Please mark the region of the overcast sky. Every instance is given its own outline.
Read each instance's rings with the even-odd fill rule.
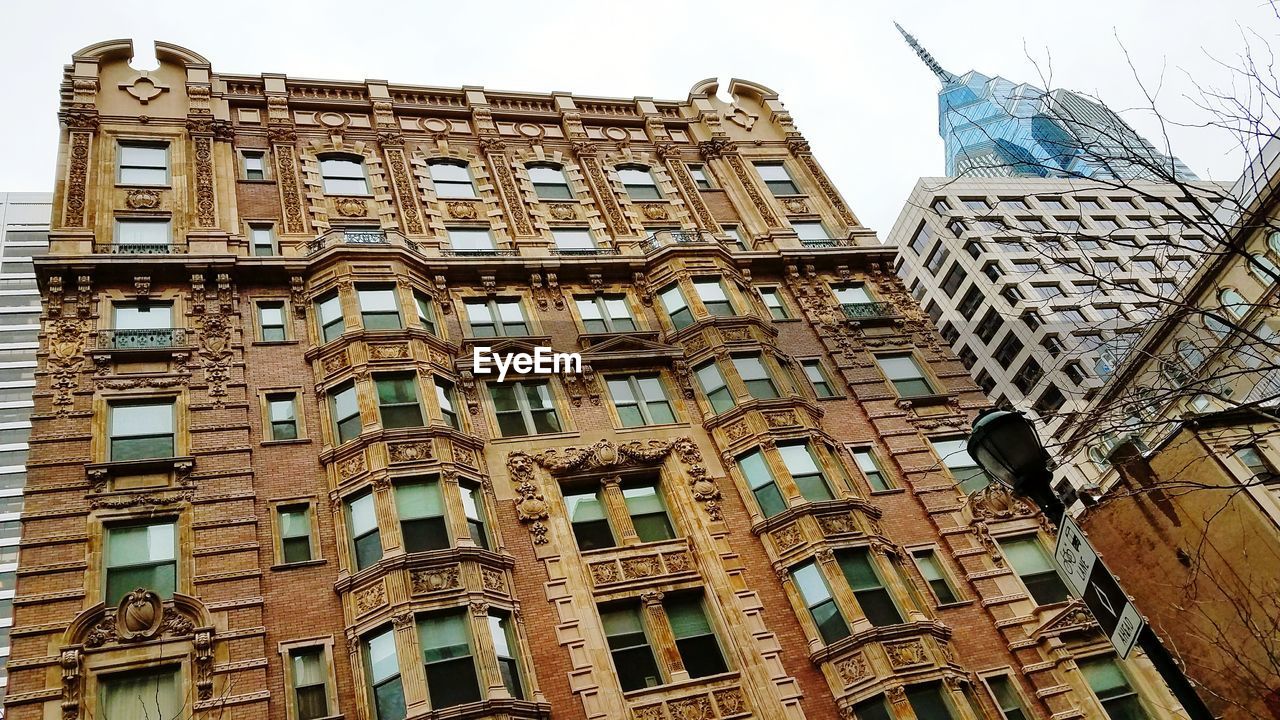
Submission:
[[[1116,39],[1124,42],[1144,79],[1158,86],[1169,117],[1189,123],[1199,119],[1185,100],[1190,78],[1222,78],[1208,56],[1231,60],[1242,47],[1246,27],[1272,40],[1280,26],[1264,0],[1078,0],[1048,3],[1023,0],[772,1],[516,2],[384,2],[272,1],[163,2],[22,0],[8,4],[0,31],[0,136],[6,139],[0,191],[51,190],[57,138],[55,114],[61,70],[75,50],[101,40],[124,37],[147,43],[162,38],[209,57],[215,71],[356,80],[368,78],[435,86],[480,85],[495,89],[683,99],[694,82],[710,76],[748,78],[776,90],[863,223],[886,236],[917,177],[943,173],[942,146],[937,134],[936,81],[904,43],[891,23],[898,19],[953,73],[976,69],[1016,81],[1040,82],[1028,55],[1052,58],[1053,85],[1095,94],[1117,111],[1142,106],[1142,96]],[[1242,165],[1228,138],[1213,130],[1170,128],[1173,150],[1202,177],[1232,181]],[[1158,135],[1151,116],[1125,114],[1129,122],[1151,138]]]

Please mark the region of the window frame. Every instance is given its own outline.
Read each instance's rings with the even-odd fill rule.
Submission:
[[[326,399],[329,410],[331,429],[333,433],[334,447],[338,447],[359,437],[363,430],[363,420],[359,405],[359,391],[357,383],[352,379],[327,391]],[[351,391],[355,406],[355,412],[339,417],[337,407],[337,398],[348,390]],[[360,423],[353,434],[348,437],[344,438],[342,429],[343,423],[355,419]]]
[[[495,440],[536,437],[542,435],[552,435],[569,431],[564,420],[560,416],[555,388],[549,379],[533,380],[521,379],[506,383],[488,383],[489,401],[492,406],[498,434]],[[545,385],[550,405],[534,409],[529,405],[525,385]],[[510,388],[515,395],[517,408],[513,410],[499,411],[492,390],[500,387]],[[501,419],[503,414],[519,413],[524,431],[518,435],[508,435],[502,430]],[[557,426],[556,430],[544,433],[538,431],[533,416],[534,411],[549,411]]]
[[[173,154],[170,140],[166,139],[142,138],[118,138],[116,142],[116,163],[115,182],[116,186],[133,187],[171,187],[173,178],[172,174]],[[163,150],[164,154],[164,180],[159,182],[140,182],[126,181],[124,177],[126,169],[156,170],[156,166],[142,165],[126,165],[124,161],[124,148]]]
[[[686,167],[695,186],[699,191],[716,189],[716,186],[708,169],[704,163],[686,163]]]
[[[267,149],[251,148],[236,148],[239,159],[240,175],[239,180],[249,182],[267,182],[273,180],[270,173],[271,164],[268,160],[268,153]],[[262,177],[258,178],[250,177],[250,170],[248,162],[251,158],[256,158],[262,161]]]
[[[107,428],[105,454],[106,462],[159,461],[179,457],[179,441],[182,435],[179,431],[181,422],[178,396],[170,395],[161,396],[122,396],[110,397],[106,399]],[[130,407],[159,407],[167,406],[170,418],[169,445],[169,455],[150,455],[143,457],[116,458],[115,442],[117,438],[115,412],[117,408]],[[144,435],[139,434],[119,436],[123,438],[162,438],[165,433]]]
[[[172,565],[173,591],[167,597],[161,588],[148,586],[150,590],[157,592],[164,599],[172,599],[172,593],[179,593],[185,588],[183,573],[182,553],[180,551],[182,530],[180,526],[179,517],[170,514],[153,517],[133,517],[104,522],[102,532],[100,592],[107,606],[112,607],[119,604],[122,598],[138,586],[136,582],[126,583],[129,587],[116,597],[112,597],[111,587],[112,581],[112,570],[122,570],[130,571],[145,568],[153,571],[167,565]],[[111,536],[116,531],[138,528],[162,527],[167,525],[170,529],[171,551],[173,557],[160,560],[134,561],[118,566],[111,564]]]
[[[334,670],[332,651],[333,641],[331,637],[318,637],[294,640],[278,643],[278,648],[285,670],[286,688],[286,716],[288,720],[301,720],[302,716],[298,701],[294,659],[294,654],[318,650],[320,655],[321,668],[325,678],[326,715],[316,716],[315,720],[323,720],[333,716],[335,708],[339,708],[336,687],[336,674]]]
[[[527,163],[525,168],[538,201],[571,201],[575,199],[575,193],[566,173],[564,165],[551,163]],[[534,178],[530,171],[536,168],[553,170],[559,173],[562,183],[554,183],[540,182]],[[543,194],[542,190],[543,186],[548,187],[563,186],[564,194]]]
[[[863,446],[851,446],[847,448],[858,471],[866,482],[872,494],[896,492],[902,490],[886,471],[874,446],[867,445]],[[878,488],[876,483],[872,481],[871,477],[860,456],[865,456],[880,478],[880,484],[884,487]]]
[[[616,418],[621,428],[627,429],[677,424],[679,420],[675,406],[672,402],[661,372],[632,372],[623,374],[605,375],[604,380]],[[611,382],[624,381],[628,386],[632,402],[620,403],[618,397],[614,394]],[[644,394],[641,380],[653,380],[663,396],[659,399],[650,399]],[[649,407],[654,404],[664,404],[671,419],[660,422],[656,422]],[[634,408],[640,417],[640,424],[629,424],[622,411],[624,407]]]
[[[372,488],[365,488],[343,497],[342,501],[348,538],[347,543],[351,559],[350,570],[354,575],[376,565],[385,558],[386,548],[381,536],[381,530],[377,515],[377,492]],[[370,501],[373,520],[371,527],[357,533],[355,504],[364,501],[366,497]],[[378,557],[365,564],[361,562],[360,541],[367,538],[377,539]]]
[[[713,415],[717,415],[730,410],[737,405],[737,399],[715,357],[695,366],[691,369],[694,379],[711,409]],[[715,375],[721,384],[709,390],[702,377],[703,371],[709,368],[714,369]],[[727,405],[722,408],[718,407],[717,398],[727,398]]]
[[[1029,600],[1038,608],[1070,601],[1072,597],[1065,583],[1058,574],[1052,559],[1052,553],[1046,550],[1038,534],[1033,532],[1010,535],[996,538],[998,546],[1010,569]],[[1006,545],[1013,543],[1028,543],[1036,548],[1041,558],[1049,569],[1027,574],[1036,578],[1051,578],[1056,581],[1053,596],[1061,594],[1061,598],[1042,602],[1011,559]]]
[[[322,547],[319,541],[319,524],[314,496],[273,500],[271,506],[275,562],[271,569],[279,569],[323,563],[325,559],[320,554]],[[301,508],[306,510],[308,556],[306,560],[287,560],[286,540],[301,537],[297,535],[285,535],[283,524],[283,515]]]
[[[835,382],[827,371],[825,364],[821,358],[800,358],[799,362],[802,370],[815,394],[818,399],[827,399],[840,398],[844,394],[837,392]],[[815,380],[810,370],[814,370],[819,377]]]
[[[785,160],[777,159],[773,160],[764,160],[751,162],[756,174],[773,197],[785,197],[803,195],[801,190],[793,175],[787,167]],[[770,181],[763,169],[767,167],[779,169],[785,179],[776,178]]]
[[[616,165],[614,169],[626,196],[631,202],[648,202],[665,200],[657,178],[654,174],[654,167],[633,163]],[[643,183],[627,182],[624,171],[641,172],[648,176],[649,182]],[[635,194],[641,188],[652,188],[653,197],[647,197]]]
[[[877,368],[888,386],[893,389],[895,396],[905,400],[932,397],[940,394],[938,382],[929,375],[924,365],[916,359],[914,352],[891,353],[875,354]],[[915,377],[896,379],[890,377],[881,360],[903,359],[908,359],[919,374]],[[923,392],[907,394],[899,387],[899,382],[917,382],[922,383],[927,392]]]
[[[348,329],[341,293],[335,289],[317,296],[313,303],[314,320],[321,346],[339,339]],[[337,317],[326,323],[324,319],[324,308],[331,302],[336,303]],[[331,338],[330,330],[336,327],[340,329]]]
[[[629,297],[625,291],[617,293],[597,293],[590,295],[574,295],[574,306],[584,331],[588,333],[623,333],[640,331],[640,326],[632,309]],[[609,302],[621,302],[628,315],[624,318],[616,317],[610,310]],[[599,318],[588,318],[583,311],[584,307],[593,307]],[[628,328],[614,326],[624,319],[632,326]],[[604,327],[600,330],[593,330],[590,323],[598,323]]]
[[[527,337],[533,334],[533,330],[529,315],[524,311],[523,300],[520,296],[488,296],[463,298],[462,309],[466,317],[467,338],[486,338]],[[508,324],[514,327],[515,323],[506,323],[501,313],[501,307],[514,305],[519,312],[521,319],[520,325],[524,331],[513,333],[508,331]],[[472,318],[471,307],[483,307],[488,316],[489,322],[476,324]],[[478,334],[475,328],[492,326],[494,334]]]
[[[283,299],[260,299],[254,301],[255,321],[257,334],[256,342],[261,344],[276,343],[287,343],[292,341],[290,334],[290,323],[288,319],[288,302]],[[280,325],[268,325],[264,322],[263,309],[276,309],[277,307],[280,313]],[[280,337],[268,339],[267,334],[267,328],[280,328]]]
[[[416,370],[406,370],[374,373],[371,375],[376,403],[379,423],[384,430],[388,430],[426,427],[427,415],[423,402],[420,377]],[[413,394],[413,401],[383,402],[383,383],[407,383]],[[411,405],[417,411],[416,424],[397,424],[390,427],[387,422],[387,411],[408,409]]]
[[[359,311],[361,328],[366,332],[393,331],[399,331],[405,329],[404,316],[398,285],[385,283],[363,283],[355,285],[357,305]],[[366,295],[374,293],[389,293],[394,309],[390,310],[373,309],[368,311],[365,307],[366,303]],[[389,318],[394,315],[395,320],[395,327],[379,327],[370,325],[370,319]]]
[[[937,607],[947,607],[964,603],[969,599],[962,593],[953,576],[950,569],[942,558],[940,548],[935,545],[922,546],[909,548],[908,552],[917,571],[925,582],[930,594],[933,598]],[[938,576],[932,579],[926,572],[926,568],[921,562],[921,557],[929,557],[932,565],[931,570]],[[950,596],[949,600],[940,595],[934,583],[940,583],[946,588]]]
[[[148,216],[130,215],[119,215],[114,218],[112,245],[116,247],[145,247],[168,246],[174,245],[172,216],[166,215]],[[122,228],[129,225],[144,226],[163,226],[165,230],[165,242],[161,243],[143,242],[122,242]]]
[[[344,196],[367,197],[373,195],[365,156],[351,153],[326,153],[317,157],[317,162],[321,179],[321,186],[322,194],[326,196]],[[355,176],[331,176],[326,174],[325,162],[345,160],[359,167],[364,187],[363,191],[358,192],[346,190],[340,190],[336,187],[330,189],[330,180],[351,182],[355,180]]]
[[[263,425],[263,437],[262,444],[273,443],[289,443],[307,440],[304,416],[299,400],[301,393],[301,388],[263,388],[260,394]],[[279,421],[273,418],[272,403],[283,401],[286,397],[292,401],[293,409],[294,438],[276,438],[275,433],[275,426]]]
[[[771,321],[793,320],[794,318],[784,298],[780,286],[763,286],[757,288]],[[770,296],[777,302],[770,304]]]
[[[452,158],[436,157],[427,160],[427,173],[431,183],[433,191],[439,200],[474,200],[479,198],[469,161]],[[467,179],[465,183],[459,180],[436,178],[435,168],[445,166],[461,169],[466,175]],[[467,194],[452,194],[458,189],[465,185]],[[449,193],[441,192],[442,186],[449,189]]]

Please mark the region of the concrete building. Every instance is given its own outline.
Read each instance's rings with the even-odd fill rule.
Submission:
[[[108,41],[78,51],[65,74],[50,256],[37,262],[43,306],[29,486],[17,588],[10,719],[178,717],[213,720],[349,718],[922,719],[1179,717],[1179,711],[1143,659],[1121,663],[1047,563],[1048,531],[1038,514],[990,485],[961,450],[971,416],[987,402],[890,269],[894,253],[856,220],[774,92],[752,81],[698,82],[685,100],[623,99],[215,73],[198,53],[157,42],[158,70],[134,71],[128,41]],[[544,373],[525,365],[501,381],[477,363],[477,346],[503,353],[579,352],[582,365]]]
[[[51,195],[38,193],[0,193],[0,639],[0,695],[7,687],[6,662],[9,652],[13,602],[23,501],[22,491],[25,484],[33,388],[35,384],[37,336],[39,328],[40,302],[32,258],[47,253]]]

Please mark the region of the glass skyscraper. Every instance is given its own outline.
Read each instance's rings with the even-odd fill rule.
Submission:
[[[907,42],[942,84],[939,94],[939,133],[945,142],[946,176],[1143,179],[1152,181],[1195,180],[1195,174],[1177,158],[1160,153],[1119,116],[1095,100],[1069,90],[1046,91],[1038,87],[972,71],[959,75],[949,72],[903,28],[895,24]]]

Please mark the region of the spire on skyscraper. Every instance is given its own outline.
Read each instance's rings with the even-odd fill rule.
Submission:
[[[894,25],[904,38],[908,44],[916,53],[927,67],[945,84],[956,81],[956,76],[945,70],[935,58],[924,48],[919,43],[914,36],[909,33],[899,24],[895,20]]]

